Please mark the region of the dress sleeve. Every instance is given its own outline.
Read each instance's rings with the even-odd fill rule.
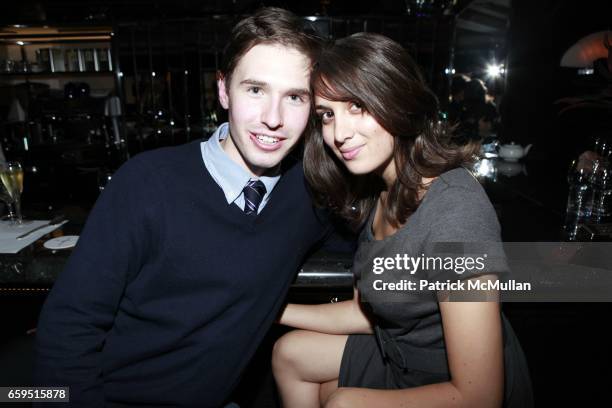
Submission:
[[[473,276],[492,273],[499,275],[508,273],[509,271],[501,239],[500,226],[494,209],[486,194],[482,188],[468,188],[457,186],[447,186],[428,208],[427,216],[431,223],[425,246],[425,251],[428,257],[441,257],[448,267],[452,261],[453,269],[435,267],[435,272],[430,274],[438,278],[451,279],[466,279]]]

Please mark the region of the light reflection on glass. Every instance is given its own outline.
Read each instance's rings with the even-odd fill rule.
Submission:
[[[479,178],[484,178],[489,179],[493,181],[497,181],[497,169],[493,160],[487,158],[483,158],[475,163],[473,168],[476,176]]]

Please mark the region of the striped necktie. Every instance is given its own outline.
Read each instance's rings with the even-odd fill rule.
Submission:
[[[266,188],[264,184],[259,180],[249,180],[249,181],[243,190],[245,201],[244,213],[248,215],[256,215],[259,206],[266,192]]]

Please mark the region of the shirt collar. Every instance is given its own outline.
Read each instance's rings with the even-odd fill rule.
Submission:
[[[207,141],[201,143],[201,150],[204,163],[212,177],[222,190],[226,198],[228,204],[232,204],[242,193],[244,187],[250,179],[257,179],[251,175],[248,171],[229,157],[222,148],[220,142],[229,136],[229,123],[222,123]],[[266,188],[266,193],[263,198],[262,202],[267,202],[270,194],[280,178],[280,174],[273,176],[262,176],[257,178],[262,181]]]

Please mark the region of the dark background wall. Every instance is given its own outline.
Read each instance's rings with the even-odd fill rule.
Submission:
[[[214,85],[200,91],[199,77],[190,74],[188,79],[182,77],[182,72],[207,73],[205,85],[211,82],[218,55],[233,21],[263,5],[282,6],[304,16],[328,16],[330,34],[338,37],[365,29],[386,34],[405,45],[421,65],[444,107],[447,96],[449,76],[443,70],[454,62],[457,72],[472,72],[482,68],[491,56],[507,61],[507,79],[501,85],[502,140],[534,144],[530,157],[556,161],[560,175],[571,159],[590,146],[595,135],[612,135],[612,109],[576,108],[561,114],[563,106],[554,103],[561,98],[600,94],[611,84],[597,75],[578,76],[576,69],[562,68],[559,64],[565,50],[585,35],[612,27],[612,1],[585,0],[580,2],[565,0],[515,0],[503,3],[510,6],[507,38],[502,44],[483,33],[484,41],[465,42],[453,35],[454,15],[476,4],[500,9],[500,0],[460,0],[454,3],[449,0],[435,0],[429,8],[415,13],[413,0],[383,0],[375,2],[360,0],[307,0],[303,1],[209,0],[105,0],[69,0],[47,1],[22,0],[4,8],[0,18],[0,24],[110,24],[117,28],[118,49],[124,81],[119,94],[135,93],[134,76],[151,77],[146,71],[171,72],[173,80],[165,89],[163,100],[173,100],[170,108],[178,127],[187,128],[187,119],[194,130],[205,118],[206,110],[215,104]],[[134,129],[152,128],[138,105],[126,97],[126,122],[135,123]],[[141,139],[128,133],[128,143],[132,154],[143,149],[139,144],[130,142]],[[226,17],[208,22],[217,14]],[[477,16],[473,9],[463,15]],[[149,47],[148,35],[152,38],[153,46]],[[203,67],[196,67],[201,56]],[[153,57],[149,58],[149,48],[154,51]],[[201,103],[203,93],[206,97],[206,104]],[[497,25],[504,28],[503,18]],[[146,86],[140,94],[146,94]]]
[[[589,76],[578,76],[575,69],[560,67],[560,61],[565,51],[581,38],[591,33],[612,28],[612,2],[589,0],[580,2],[545,0],[513,0],[512,5],[511,25],[509,31],[509,65],[506,92],[501,106],[505,131],[503,137],[521,142],[534,142],[534,152],[544,157],[567,160],[590,146],[594,135],[602,134],[612,136],[610,118],[612,111],[596,109],[576,109],[560,115],[562,106],[554,103],[561,98],[596,95],[610,88],[610,83],[596,74]]]

